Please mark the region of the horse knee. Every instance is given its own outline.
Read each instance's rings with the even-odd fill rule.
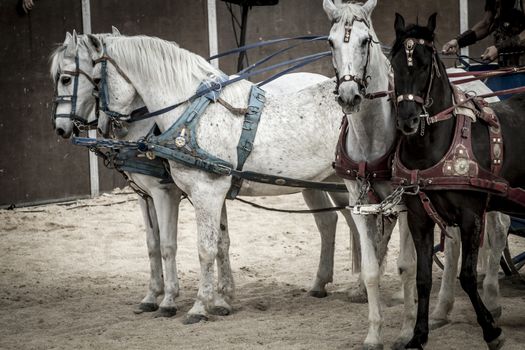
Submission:
[[[175,257],[177,246],[176,244],[161,244],[161,254],[163,259],[165,260]]]

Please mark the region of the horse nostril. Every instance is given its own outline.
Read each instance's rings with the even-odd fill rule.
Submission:
[[[359,95],[357,95],[354,97],[354,101],[353,101],[355,106],[359,105],[361,103],[362,99],[363,98]]]
[[[61,128],[57,128],[56,131],[57,135],[60,136],[64,136],[65,134],[65,130]]]
[[[99,127],[97,127],[97,132],[99,135],[103,135],[104,134],[101,128]]]

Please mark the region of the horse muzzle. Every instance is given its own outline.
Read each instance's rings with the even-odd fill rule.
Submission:
[[[363,99],[357,83],[353,82],[344,82],[339,86],[338,95],[337,101],[342,108],[344,113],[348,114],[358,112]]]
[[[418,130],[420,122],[420,118],[419,115],[415,115],[417,116],[410,116],[409,118],[399,119],[398,117],[397,124],[397,128],[405,135],[411,135],[415,134]]]

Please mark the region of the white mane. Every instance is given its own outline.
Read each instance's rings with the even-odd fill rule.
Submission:
[[[156,37],[141,36],[125,37],[106,37],[108,55],[115,59],[124,72],[135,73],[145,80],[155,81],[169,89],[183,95],[191,96],[195,91],[196,86],[205,80],[209,79],[211,75],[225,75],[200,56],[182,48],[173,43]],[[248,82],[239,82],[224,91],[224,97],[238,98],[240,93],[246,91],[245,87]]]

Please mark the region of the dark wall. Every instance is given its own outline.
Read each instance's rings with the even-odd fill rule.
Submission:
[[[64,40],[66,29],[81,28],[81,10],[80,1],[61,0],[51,1],[38,1],[36,8],[29,16],[19,17],[15,10],[16,0],[2,0],[0,4],[0,36],[1,40],[0,61],[0,104],[2,113],[0,121],[0,204],[36,202],[50,199],[76,197],[89,193],[88,158],[86,152],[72,146],[54,135],[51,125],[50,104],[53,92],[53,85],[49,73],[49,63],[48,58],[55,44]]]
[[[52,83],[49,77],[49,56],[55,44],[63,41],[66,31],[82,29],[80,0],[37,1],[30,16],[18,17],[15,11],[16,0],[2,0],[0,4],[0,36],[2,48],[0,52],[0,105],[3,113],[0,122],[0,206],[89,195],[89,176],[87,151],[73,146],[54,135],[50,123]],[[108,32],[113,24],[126,35],[143,34],[157,36],[178,42],[181,46],[208,58],[207,0],[169,0],[91,0],[92,32]],[[328,34],[330,23],[322,9],[322,0],[281,0],[278,6],[253,8],[249,15],[247,43],[281,37],[311,34]],[[382,0],[374,11],[373,22],[380,39],[389,45],[393,39],[394,12],[402,13],[408,22],[414,22],[419,15],[419,23],[425,23],[431,13],[438,11],[438,47],[459,33],[458,0],[435,1]],[[219,39],[219,52],[236,47],[229,13],[225,3],[217,0]],[[101,191],[109,190],[124,183],[119,175],[100,166]],[[303,46],[286,54],[276,61],[329,49],[325,42]],[[330,59],[325,59],[301,70],[333,75]],[[230,74],[236,71],[236,57],[221,59],[221,69]],[[282,46],[254,50],[248,56],[251,63]],[[478,18],[481,6],[472,5],[471,25]],[[239,7],[234,6],[235,12],[240,19]],[[252,79],[261,81],[265,76]]]

